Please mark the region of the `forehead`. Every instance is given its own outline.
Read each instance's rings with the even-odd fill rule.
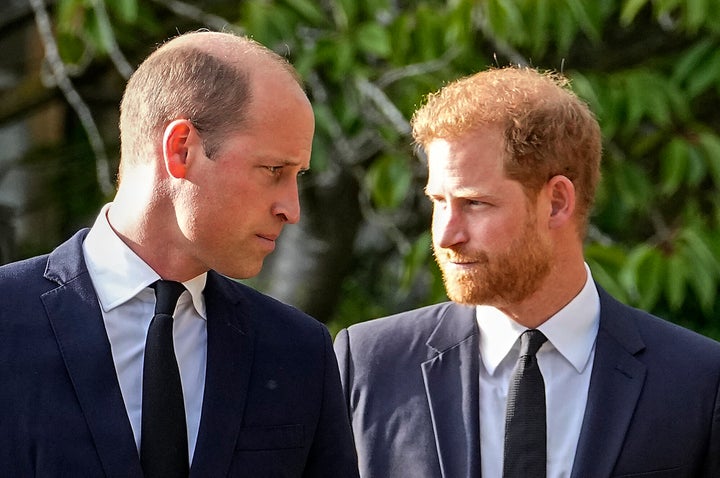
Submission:
[[[504,160],[505,154],[503,136],[501,128],[482,128],[451,139],[438,138],[431,141],[426,148],[428,164],[428,186],[452,183],[478,183],[496,181],[506,178],[504,168]]]

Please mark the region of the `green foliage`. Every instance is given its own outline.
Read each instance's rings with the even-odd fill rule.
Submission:
[[[480,8],[487,27],[495,36],[517,47],[528,50],[533,58],[542,57],[553,46],[562,54],[567,54],[580,34],[597,45],[601,40],[601,29],[606,18],[610,13],[611,2],[590,2],[578,0],[489,0],[480,4]]]
[[[399,207],[408,193],[412,179],[412,172],[403,158],[397,158],[390,156],[381,156],[373,162],[368,169],[366,177],[368,188],[371,192],[374,203],[378,208],[395,208]]]
[[[497,64],[524,62],[543,68],[564,69],[577,93],[588,102],[601,124],[604,141],[603,181],[600,186],[586,246],[587,261],[597,282],[623,301],[720,338],[720,134],[720,4],[715,0],[484,0],[418,1],[356,0],[246,0],[238,6],[236,24],[251,36],[289,57],[304,78],[314,106],[317,121],[312,170],[323,172],[349,168],[358,182],[361,198],[367,198],[364,222],[376,232],[373,243],[356,245],[353,267],[342,284],[333,328],[444,298],[442,283],[432,257],[428,228],[429,210],[422,196],[424,166],[412,158],[407,122],[425,95],[451,80]],[[137,0],[105,0],[112,24],[104,23],[92,0],[58,0],[55,10],[62,57],[75,63],[88,54],[106,55],[115,35],[126,46],[132,44],[131,25],[142,25],[143,32],[158,27],[158,37],[176,33],[160,28],[159,16],[141,10],[148,7]]]
[[[142,6],[138,0],[58,0],[55,12],[57,36],[57,44],[61,57],[67,64],[74,65],[81,70],[94,59],[104,59],[119,49],[118,42],[121,41],[127,45],[135,46],[135,42],[141,41],[142,35],[138,35],[139,30],[151,37],[163,29],[146,4]],[[162,35],[171,35],[175,32],[163,32]]]

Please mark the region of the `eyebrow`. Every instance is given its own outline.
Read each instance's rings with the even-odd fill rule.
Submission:
[[[272,156],[266,155],[258,156],[259,161],[268,161],[273,162],[280,163],[281,166],[295,166],[300,167],[300,171],[305,172],[309,171],[311,167],[302,167],[300,161],[291,160],[289,159]]]

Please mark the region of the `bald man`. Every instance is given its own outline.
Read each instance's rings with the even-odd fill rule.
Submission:
[[[285,225],[299,221],[298,175],[309,168],[314,122],[313,110],[290,63],[251,39],[224,33],[196,32],[176,37],[152,53],[130,78],[120,107],[121,155],[118,193],[102,210],[92,228],[81,231],[47,255],[3,266],[0,270],[0,465],[3,476],[212,477],[357,477],[357,464],[330,336],[323,325],[303,313],[230,279],[250,278],[258,273]],[[144,455],[152,425],[144,425],[151,414],[144,377],[164,371],[145,350],[156,302],[155,282],[162,280],[183,284],[170,325],[172,367],[180,378],[177,398],[182,416],[165,420],[181,431],[180,463],[172,473],[161,462],[176,451],[160,441],[158,453]],[[159,410],[172,408],[170,386],[160,385]]]

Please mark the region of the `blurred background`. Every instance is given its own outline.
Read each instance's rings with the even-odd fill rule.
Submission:
[[[306,311],[328,324],[333,333],[348,324],[447,299],[431,252],[429,231],[430,207],[423,195],[426,169],[409,136],[409,119],[428,93],[457,78],[493,65],[526,64],[564,72],[598,117],[604,134],[603,178],[586,243],[587,259],[596,280],[619,299],[715,338],[720,338],[720,4],[717,0],[245,0],[4,0],[0,7],[0,264],[47,252],[81,227],[91,225],[101,205],[112,198],[118,161],[118,107],[125,81],[137,64],[162,41],[178,33],[203,28],[248,34],[288,58],[301,73],[315,110],[317,125],[311,172],[301,179],[303,217],[299,225],[287,227],[275,253],[267,261],[262,274],[248,283]]]

